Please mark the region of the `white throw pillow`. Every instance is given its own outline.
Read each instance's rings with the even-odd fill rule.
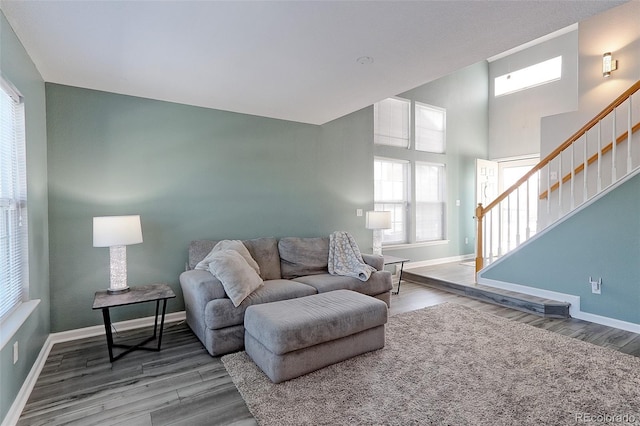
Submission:
[[[214,253],[210,256],[209,266],[209,270],[222,284],[228,297],[230,298],[235,307],[238,307],[245,298],[258,288],[263,285],[263,281],[257,273],[246,261],[241,254],[234,250],[221,250]]]
[[[245,260],[250,267],[253,268],[258,275],[260,274],[260,269],[258,264],[252,257],[245,245],[239,240],[220,240],[213,248],[205,258],[196,265],[194,269],[199,270],[209,270],[210,257],[218,251],[227,250],[233,250],[239,253]]]

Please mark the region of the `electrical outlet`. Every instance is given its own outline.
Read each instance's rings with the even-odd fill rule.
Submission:
[[[465,238],[464,242],[465,240],[465,244],[466,246],[469,242],[469,238],[467,237],[465,237]]]
[[[556,181],[558,179],[558,175],[556,171],[552,171],[549,173],[549,177],[551,181]]]
[[[594,294],[601,294],[602,282],[602,278],[600,278],[596,281],[592,280],[591,276],[590,278],[589,276],[589,281],[591,285],[593,295]]]
[[[19,350],[18,341],[16,341],[13,345],[13,364],[15,364],[18,362],[19,354]]]
[[[363,216],[363,209],[356,209],[356,216],[359,217]]]

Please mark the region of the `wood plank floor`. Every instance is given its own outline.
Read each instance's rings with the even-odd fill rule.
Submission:
[[[166,325],[161,352],[134,352],[113,363],[109,363],[105,340],[102,336],[54,345],[19,421],[19,425],[190,425],[256,425],[254,420],[219,359],[210,356],[185,324],[175,323]],[[403,280],[400,294],[392,296],[391,315],[447,302],[457,303],[482,311],[487,312],[636,356],[640,356],[640,335],[575,319],[549,319],[494,305]],[[122,333],[121,339],[139,340],[149,333],[149,328]]]

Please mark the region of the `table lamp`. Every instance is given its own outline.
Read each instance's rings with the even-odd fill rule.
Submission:
[[[129,291],[127,281],[126,245],[143,243],[140,215],[131,215],[127,216],[115,216],[93,217],[93,247],[109,247],[110,251],[110,286],[107,291],[110,295]]]
[[[366,228],[373,230],[373,253],[377,255],[382,255],[382,230],[392,228],[391,223],[391,211],[366,211]]]

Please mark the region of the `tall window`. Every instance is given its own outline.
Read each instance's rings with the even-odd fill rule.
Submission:
[[[405,148],[409,148],[410,131],[409,133],[410,113],[410,101],[403,99],[393,98],[389,98],[374,104],[374,144],[386,145]]]
[[[383,239],[384,243],[403,243],[407,242],[407,221],[408,199],[407,187],[408,179],[408,163],[402,161],[377,158],[374,161],[374,196],[375,204],[374,209],[380,211],[391,211],[392,215],[392,228],[383,231]]]
[[[9,83],[0,78],[0,225],[0,321],[4,318],[23,301],[26,294],[28,278],[27,258],[28,254],[27,245],[27,209],[26,186],[26,167],[24,113],[24,107],[21,96]]]
[[[416,162],[415,168],[416,180],[416,242],[442,240],[445,238],[445,231],[444,227],[446,215],[445,206],[445,167],[441,164],[435,164]]]
[[[374,105],[375,150],[383,155],[374,159],[374,198],[375,210],[392,211],[392,229],[383,231],[383,244],[421,243],[446,240],[446,169],[445,165],[446,131],[446,109],[400,98],[388,98]],[[410,114],[413,106],[415,114]]]

